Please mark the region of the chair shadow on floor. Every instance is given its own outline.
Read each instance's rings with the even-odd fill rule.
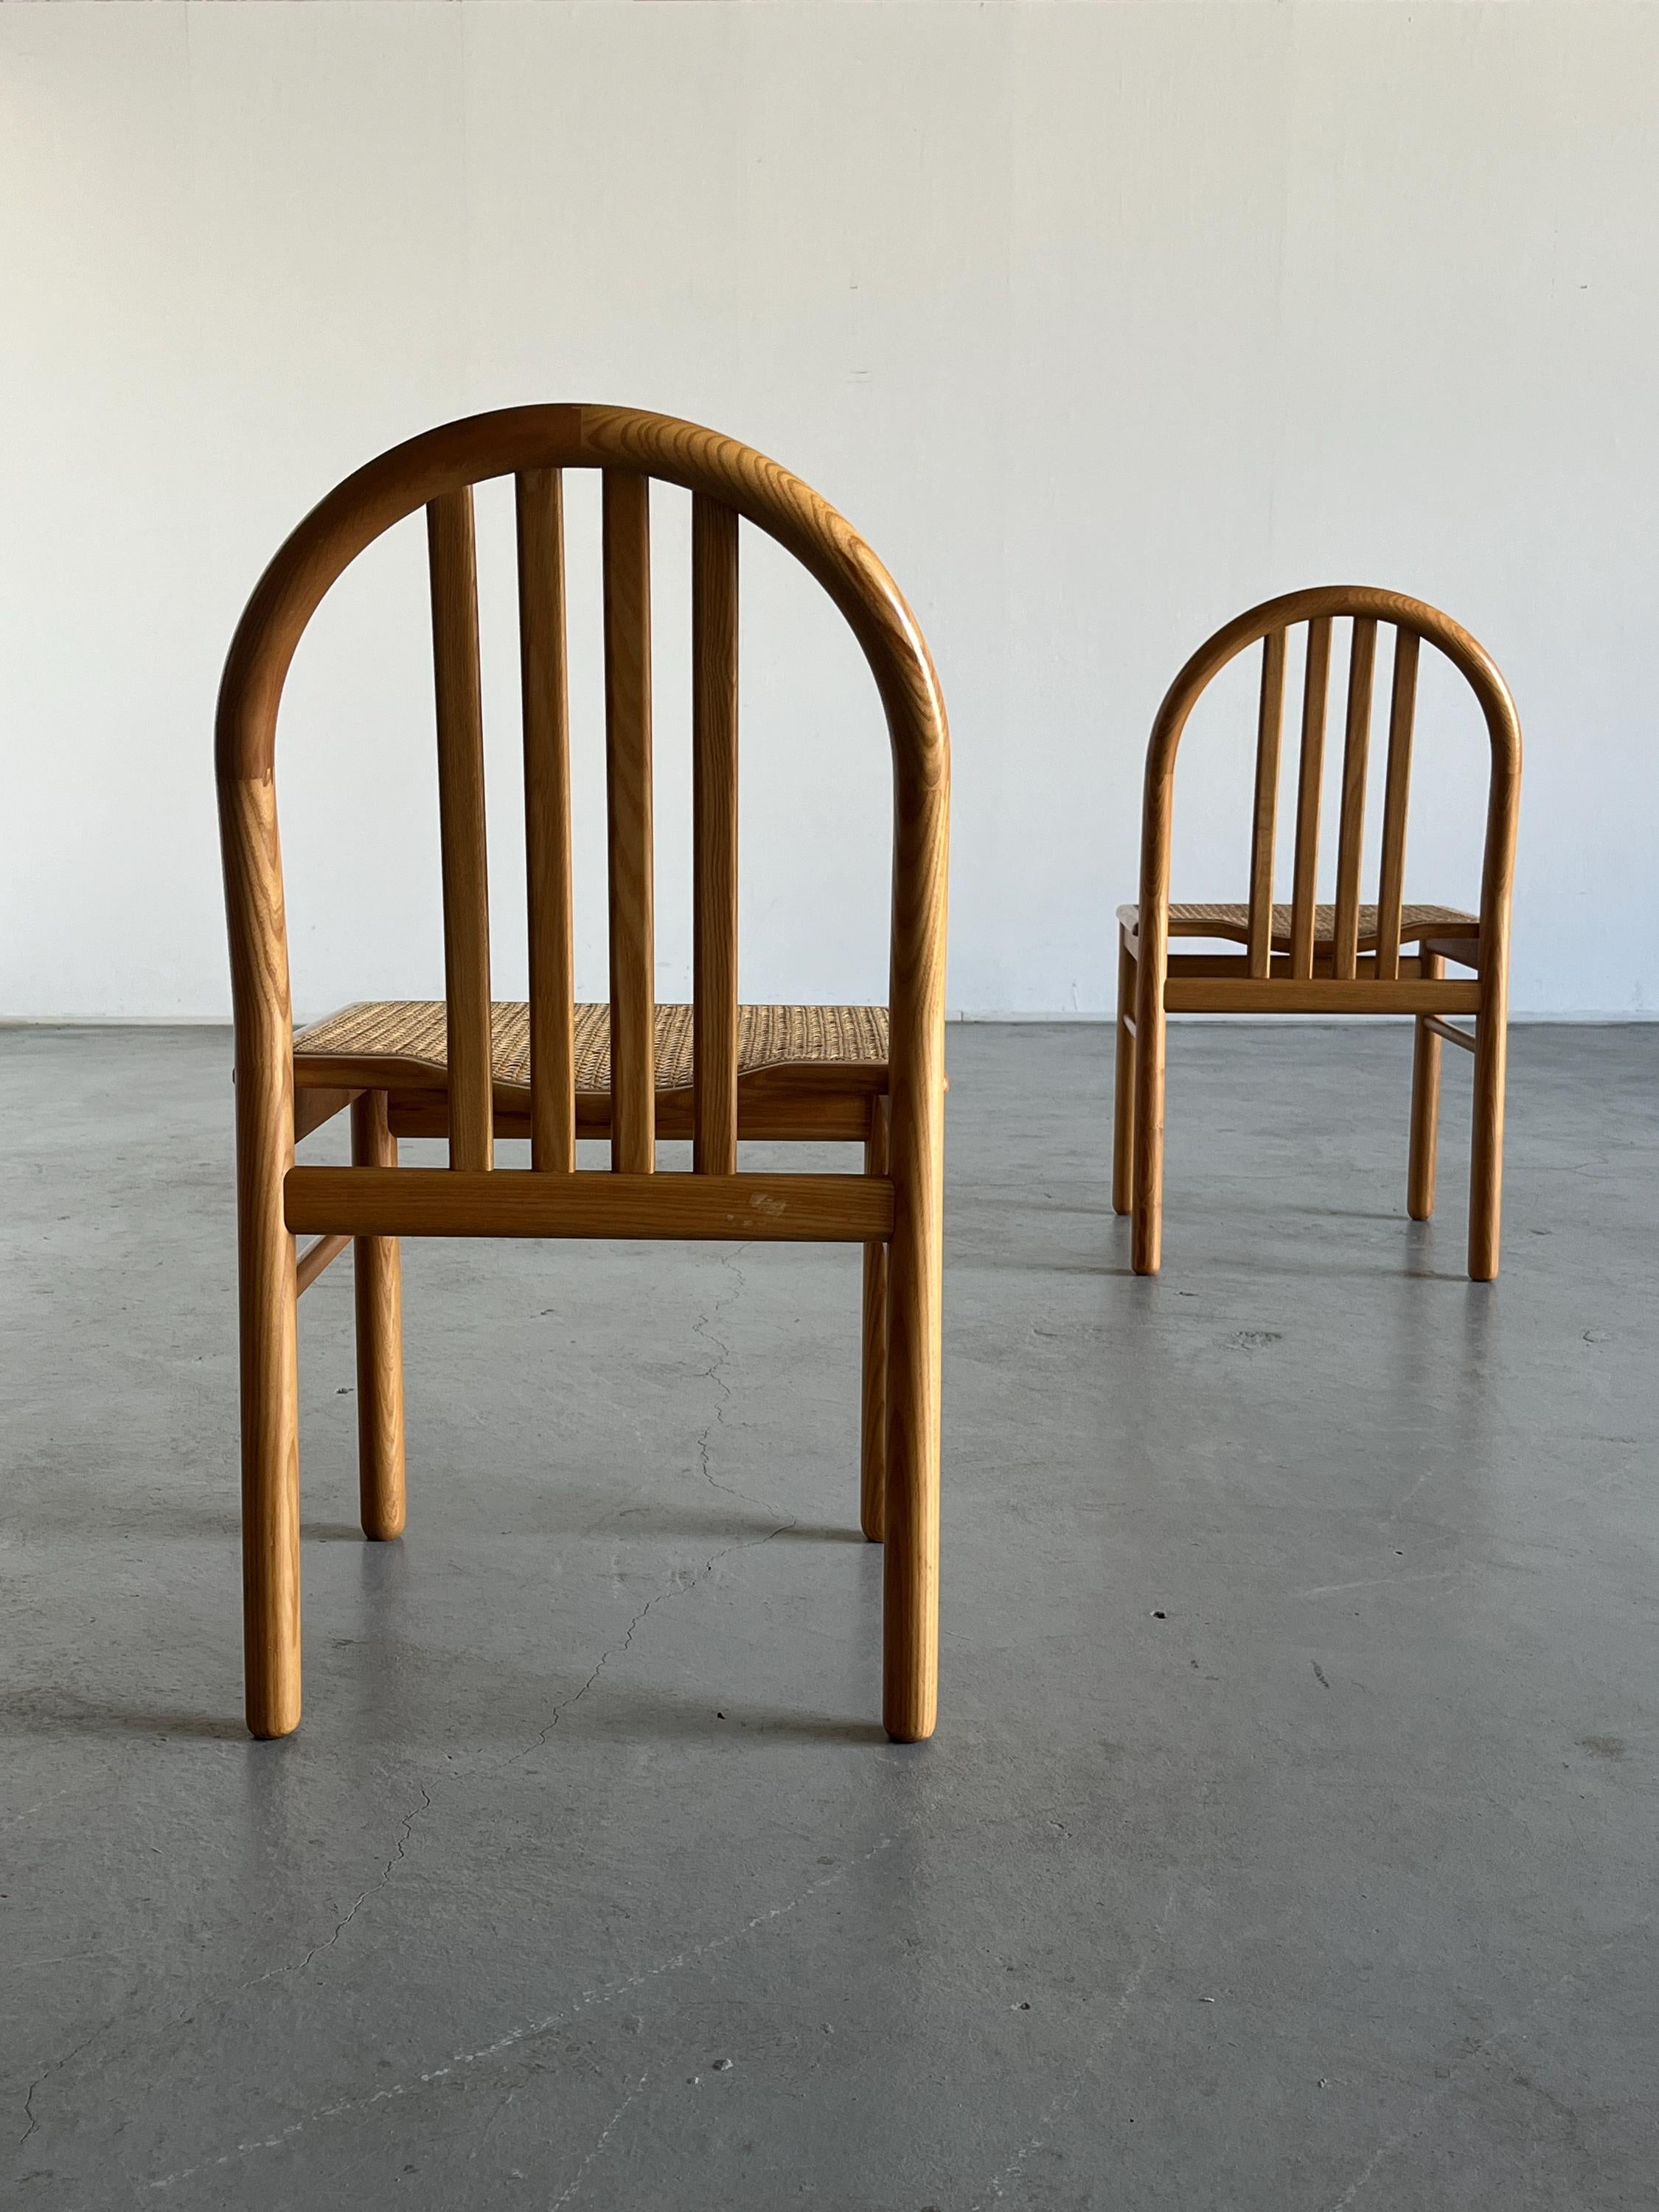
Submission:
[[[665,1538],[746,1547],[765,1542],[848,1545],[866,1548],[868,1541],[857,1526],[812,1523],[763,1512],[747,1516],[732,1511],[692,1512],[672,1504],[651,1502],[617,1505],[596,1494],[592,1498],[592,1514],[580,1525],[536,1533],[592,1536],[607,1530],[657,1539]],[[567,1492],[558,1494],[562,1504],[574,1503]]]
[[[3,1525],[26,1528],[31,1533],[66,1534],[84,1541],[93,1533],[100,1540],[113,1537],[173,1541],[221,1541],[239,1546],[241,1528],[236,1511],[214,1504],[194,1504],[184,1500],[125,1505],[99,1502],[94,1522],[84,1507],[64,1499],[41,1499],[16,1508]],[[301,1540],[313,1543],[363,1542],[362,1530],[356,1522],[313,1520],[301,1522]]]
[[[586,1708],[580,1722],[553,1703],[567,1737],[574,1726],[621,1743],[651,1739],[661,1743],[772,1739],[795,1743],[882,1745],[888,1740],[878,1722],[720,1698],[713,1688],[702,1698],[673,1697],[649,1690],[611,1686],[602,1705]],[[150,1740],[232,1744],[264,1754],[269,1747],[250,1741],[240,1717],[130,1706],[45,1688],[0,1693],[0,1742],[9,1738],[139,1737]],[[527,1729],[537,1724],[533,1709],[515,1724]]]
[[[0,1693],[0,1740],[11,1736],[135,1735],[149,1738],[244,1743],[248,1740],[239,1716],[219,1717],[200,1713],[127,1706],[116,1703],[100,1703],[56,1687]]]
[[[792,1743],[879,1746],[888,1742],[884,1729],[877,1722],[733,1699],[716,1703],[714,1692],[702,1699],[671,1696],[645,1688],[613,1686],[606,1694],[605,1735],[620,1743],[651,1739],[659,1743],[730,1741],[749,1747],[765,1738]]]

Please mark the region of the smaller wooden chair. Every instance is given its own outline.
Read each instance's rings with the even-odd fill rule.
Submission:
[[[1168,1012],[1414,1015],[1415,1031],[1407,1198],[1409,1217],[1426,1220],[1434,1209],[1441,1044],[1450,1041],[1475,1056],[1468,1273],[1476,1280],[1494,1279],[1498,1268],[1510,915],[1521,766],[1520,726],[1504,680],[1480,643],[1439,611],[1407,597],[1365,587],[1324,586],[1280,596],[1237,617],[1195,652],[1170,687],[1154,722],[1146,768],[1139,902],[1121,907],[1114,1163],[1114,1209],[1133,1216],[1133,1268],[1156,1274],[1161,1263],[1165,1023]],[[1419,648],[1425,641],[1440,650],[1474,690],[1490,733],[1491,763],[1480,912],[1402,902],[1407,818]],[[1173,781],[1177,747],[1192,709],[1211,681],[1235,657],[1259,641],[1262,648],[1249,900],[1242,904],[1171,904],[1169,894]],[[1332,623],[1346,618],[1352,624],[1334,905],[1316,902]],[[1307,625],[1291,904],[1273,902],[1273,860],[1288,632]],[[1359,902],[1371,701],[1379,625],[1394,629],[1391,696],[1377,902]],[[1236,941],[1243,953],[1171,953],[1170,938]],[[1470,974],[1447,977],[1448,961]],[[1468,1030],[1449,1018],[1472,1016]]]

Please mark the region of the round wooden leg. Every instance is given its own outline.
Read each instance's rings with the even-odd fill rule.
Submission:
[[[404,1431],[399,1245],[396,1237],[360,1237],[354,1239],[354,1257],[361,1515],[364,1534],[373,1540],[395,1540],[405,1526]],[[398,1145],[388,1127],[386,1093],[367,1091],[354,1101],[351,1110],[354,1164],[360,1166],[396,1167]]]

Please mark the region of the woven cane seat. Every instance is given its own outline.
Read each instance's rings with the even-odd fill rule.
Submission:
[[[447,1017],[444,1001],[356,1003],[307,1028],[295,1038],[295,1074],[301,1084],[374,1079],[412,1089],[442,1090],[447,1083]],[[884,1083],[889,1033],[887,1009],[872,1006],[743,1006],[738,1012],[738,1063],[739,1078],[785,1067],[836,1071],[872,1088]],[[693,1016],[689,1005],[658,1005],[655,1012],[656,1086],[659,1093],[690,1091],[693,1082]],[[605,1097],[610,1091],[609,1006],[600,1002],[574,1009],[577,1095]],[[527,1088],[530,1080],[528,1006],[521,1002],[496,1002],[492,1007],[493,1068],[496,1084]]]
[[[1249,943],[1249,907],[1241,902],[1171,904],[1170,910],[1170,934],[1175,936],[1229,939]],[[1479,917],[1464,911],[1437,904],[1406,904],[1401,910],[1401,942],[1415,942],[1435,933],[1463,936],[1478,934]],[[1285,902],[1273,907],[1273,941],[1275,948],[1290,948],[1292,908]],[[1358,909],[1359,947],[1374,948],[1376,944],[1378,908],[1374,905],[1361,905]],[[1324,903],[1315,908],[1315,943],[1333,943],[1335,933],[1335,906]],[[1127,903],[1116,908],[1119,922],[1132,933],[1138,930],[1139,904]]]

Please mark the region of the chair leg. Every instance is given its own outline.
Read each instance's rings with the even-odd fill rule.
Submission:
[[[250,1082],[238,1099],[238,1144],[242,1530],[246,1717],[250,1733],[259,1740],[283,1737],[298,1727],[301,1706],[296,1297],[295,1244],[282,1217],[284,1149],[271,1116],[262,1117]]]
[[[1420,1017],[1415,1021],[1408,1173],[1407,1212],[1411,1219],[1425,1222],[1433,1216],[1436,1193],[1438,1115],[1443,1043]],[[1444,959],[1437,954],[1424,953],[1421,969],[1425,979],[1443,976]]]
[[[942,1168],[936,1109],[931,1132],[905,1126],[921,1116],[895,1116],[892,1136],[896,1218],[890,1251],[884,1588],[884,1723],[890,1738],[901,1743],[924,1741],[934,1731],[937,1711],[940,1418]]]
[[[884,1241],[863,1246],[863,1288],[861,1387],[861,1526],[866,1538],[873,1543],[883,1540],[885,1516],[889,1276],[889,1248]],[[889,1168],[889,1106],[885,1097],[872,1101],[870,1133],[866,1144],[866,1173],[885,1176]]]
[[[1474,1281],[1493,1281],[1498,1273],[1506,1060],[1506,1014],[1501,995],[1495,1005],[1484,1004],[1476,1019],[1468,1273]]]
[[[1115,1047],[1113,1173],[1113,1205],[1115,1214],[1127,1215],[1133,1211],[1135,1075],[1135,1039],[1132,1024],[1135,1012],[1137,962],[1121,928]]]
[[[1154,1275],[1160,1270],[1163,1199],[1165,1041],[1162,959],[1153,957],[1143,935],[1139,969],[1136,1012],[1132,1268],[1136,1274]]]
[[[360,1237],[354,1239],[354,1257],[361,1516],[364,1534],[373,1540],[392,1540],[402,1534],[405,1522],[404,1441],[399,1241],[392,1237]],[[390,1167],[397,1165],[397,1142],[388,1126],[386,1093],[372,1090],[358,1094],[351,1107],[353,1163],[359,1166]]]

